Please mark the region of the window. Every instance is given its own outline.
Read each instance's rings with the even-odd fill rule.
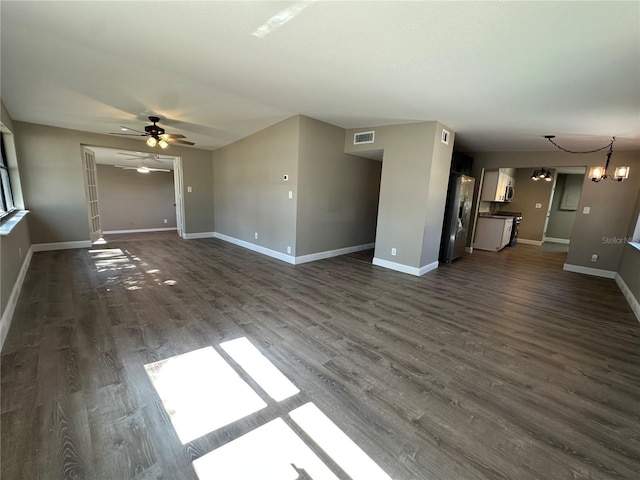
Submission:
[[[9,174],[7,158],[3,135],[0,133],[0,151],[1,155],[0,164],[0,177],[1,181],[0,202],[0,218],[3,217],[15,209]]]

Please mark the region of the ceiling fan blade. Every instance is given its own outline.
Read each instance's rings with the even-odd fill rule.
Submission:
[[[149,171],[164,172],[169,172],[172,170],[166,169],[149,168],[148,169]]]
[[[184,144],[187,145],[196,145],[194,144],[196,143],[183,140],[171,138],[166,139],[166,141],[170,143]]]
[[[132,166],[118,165],[114,165],[114,167],[125,169],[136,169],[139,167]]]
[[[168,139],[170,138],[183,139],[187,137],[181,134],[166,134],[166,133],[159,136],[162,138]]]
[[[110,132],[109,134],[113,135],[128,136],[148,136],[145,134],[131,134],[120,132]]]
[[[124,126],[120,126],[121,129],[126,129],[127,131],[131,131],[139,133],[143,135],[148,135],[146,134],[148,133],[144,132],[128,127]]]

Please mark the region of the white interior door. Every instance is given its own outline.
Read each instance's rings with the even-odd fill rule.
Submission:
[[[82,147],[85,187],[88,209],[88,214],[90,233],[90,240],[93,243],[102,238],[102,232],[99,212],[97,178],[97,173],[95,157],[95,153],[90,149],[86,147]]]
[[[182,238],[184,237],[184,213],[183,190],[183,185],[182,162],[180,157],[176,157],[174,160],[174,184],[175,190],[176,222],[178,235]]]

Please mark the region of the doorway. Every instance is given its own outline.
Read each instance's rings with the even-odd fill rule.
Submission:
[[[559,247],[563,244],[568,249],[584,182],[586,167],[557,167],[555,174],[555,183],[551,193],[543,234],[543,244],[547,247]]]
[[[144,234],[149,235],[159,231],[165,234],[177,233],[181,238],[184,234],[184,208],[182,190],[182,163],[180,157],[174,156],[94,146],[83,146],[83,161],[85,165],[85,185],[92,243],[105,235],[125,234],[130,235]],[[93,170],[86,167],[88,155],[93,157]]]

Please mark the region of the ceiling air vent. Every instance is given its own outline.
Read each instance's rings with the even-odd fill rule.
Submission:
[[[354,134],[354,145],[361,144],[374,143],[374,136],[375,132],[373,131],[369,131],[371,132],[363,132]]]

